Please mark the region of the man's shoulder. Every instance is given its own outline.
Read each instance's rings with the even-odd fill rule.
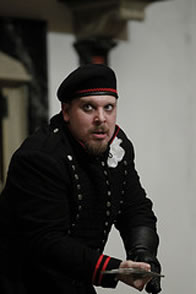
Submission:
[[[122,128],[118,127],[119,129],[117,135],[117,137],[121,139],[123,143],[124,144],[129,146],[133,146],[132,139],[131,140],[129,136]]]
[[[62,135],[60,129],[51,129],[48,125],[47,127],[43,127],[39,129],[34,133],[27,138],[26,139],[22,144],[19,149],[21,151],[38,151],[46,153],[52,153],[60,143],[62,140]]]
[[[45,126],[40,128],[28,137],[25,140],[18,149],[15,153],[16,155],[18,154],[22,155],[23,154],[35,155],[36,154],[43,154],[43,156],[49,156],[52,158],[56,159],[62,156],[67,148],[68,146],[68,140],[61,124],[49,124]]]

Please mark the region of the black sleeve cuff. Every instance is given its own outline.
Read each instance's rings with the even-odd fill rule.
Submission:
[[[110,257],[105,255],[101,255],[98,260],[94,271],[93,278],[93,283],[95,286],[99,286],[107,288],[115,288],[118,282],[116,279],[116,275],[110,274],[109,275],[103,274],[103,271],[108,270],[119,268],[121,261],[121,260],[113,258]]]

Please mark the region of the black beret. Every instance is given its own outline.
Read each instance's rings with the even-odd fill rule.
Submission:
[[[86,96],[97,95],[111,95],[118,98],[118,95],[116,87],[116,77],[114,71],[109,67],[105,65],[101,64],[86,64],[88,65],[83,65],[79,67],[68,75],[62,82],[59,87],[57,91],[57,95],[58,99],[62,102],[68,102],[75,98]]]

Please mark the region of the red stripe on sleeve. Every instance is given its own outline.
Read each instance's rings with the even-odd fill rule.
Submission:
[[[99,258],[95,267],[94,274],[93,272],[92,282],[94,283],[97,272],[98,269],[102,260],[104,255],[102,254]]]
[[[106,271],[104,270],[106,269],[109,262],[111,258],[112,257],[108,257],[104,263],[102,270],[102,271]],[[103,276],[103,275],[101,272],[100,275],[98,283],[100,286]]]

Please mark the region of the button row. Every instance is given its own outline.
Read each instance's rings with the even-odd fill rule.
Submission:
[[[73,162],[73,158],[71,154],[67,155],[67,159],[71,162],[71,166],[73,173],[74,180],[76,181],[75,185],[77,190],[77,197],[78,203],[77,210],[75,218],[75,222],[71,224],[71,228],[73,228],[76,226],[76,222],[80,219],[80,214],[82,210],[82,204],[83,196],[81,192],[81,186],[80,181],[79,183],[80,178],[77,172],[76,171],[76,166]],[[68,234],[71,234],[71,229],[68,232]]]
[[[123,163],[125,167],[124,173],[125,179],[124,179],[122,184],[123,186],[121,192],[121,193],[122,198],[125,194],[125,190],[127,183],[126,178],[128,174],[127,165],[128,167],[128,163],[125,159],[123,162]],[[120,201],[120,209],[118,210],[118,214],[119,216],[122,212],[122,206],[124,202],[123,197]]]
[[[103,173],[105,177],[105,182],[107,187],[107,191],[106,193],[107,197],[106,206],[106,212],[105,210],[106,219],[104,223],[103,234],[102,245],[104,245],[106,241],[108,233],[109,227],[109,221],[108,219],[111,215],[112,202],[111,199],[112,194],[111,189],[111,185],[108,176],[108,171],[106,170],[107,164],[103,161],[101,161],[101,165],[103,168]]]

